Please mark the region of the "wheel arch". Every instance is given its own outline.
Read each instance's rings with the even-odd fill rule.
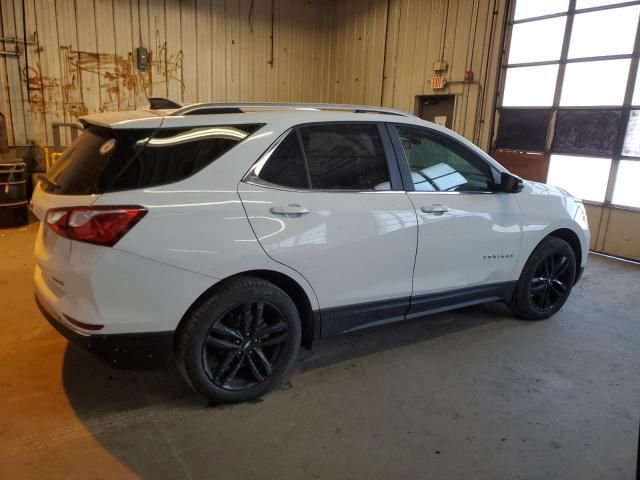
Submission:
[[[276,285],[289,295],[298,310],[300,316],[302,332],[302,336],[301,345],[307,349],[311,349],[314,340],[319,337],[319,328],[320,326],[318,314],[313,310],[311,302],[303,287],[295,280],[286,274],[273,270],[257,269],[236,273],[218,281],[202,293],[190,306],[180,320],[174,332],[174,349],[186,320],[212,293],[230,280],[242,276],[250,276],[260,278]]]
[[[574,252],[576,260],[576,265],[579,270],[582,260],[582,253],[583,255],[582,246],[580,240],[577,234],[572,230],[568,228],[561,228],[553,231],[546,236],[559,238],[567,242],[570,246]]]

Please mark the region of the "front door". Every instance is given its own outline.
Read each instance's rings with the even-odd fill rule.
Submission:
[[[316,124],[293,129],[259,161],[239,187],[239,193],[253,229],[262,247],[272,259],[294,269],[306,278],[316,293],[321,310],[323,336],[344,332],[379,322],[403,319],[409,305],[417,239],[417,222],[413,204],[400,188],[399,175],[385,129],[374,123]]]
[[[498,172],[486,161],[460,142],[446,134],[423,128],[399,125],[390,130],[397,133],[396,141],[402,148],[413,188],[408,194],[417,212],[419,237],[413,285],[413,297],[410,315],[436,310],[449,304],[471,304],[486,298],[499,298],[514,279],[514,271],[522,234],[520,211],[515,195],[497,191]]]

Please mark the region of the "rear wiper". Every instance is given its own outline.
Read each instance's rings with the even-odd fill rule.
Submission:
[[[44,175],[45,174],[41,174],[37,176],[38,180],[43,181],[48,184],[55,189],[58,190],[62,188],[58,183]]]

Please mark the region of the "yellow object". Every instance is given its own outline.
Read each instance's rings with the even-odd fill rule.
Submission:
[[[45,173],[46,172],[47,172],[54,163],[59,159],[62,154],[61,152],[49,152],[49,148],[47,147],[42,147],[44,154]]]

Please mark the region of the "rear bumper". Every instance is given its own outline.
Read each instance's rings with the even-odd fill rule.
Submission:
[[[93,334],[87,335],[76,332],[61,322],[53,309],[36,293],[35,298],[36,303],[45,319],[63,336],[71,343],[98,356],[109,363],[124,367],[141,368],[146,368],[165,363],[173,358],[173,331],[118,334]]]

